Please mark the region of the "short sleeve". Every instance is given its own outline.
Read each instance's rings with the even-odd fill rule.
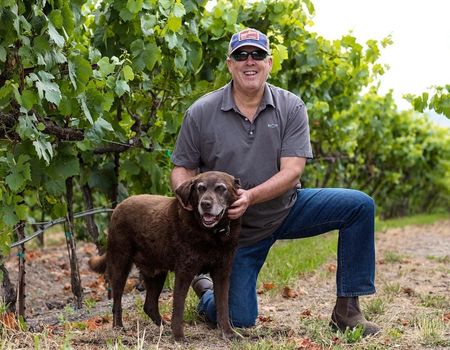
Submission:
[[[300,157],[311,158],[313,157],[311,144],[310,141],[310,134],[306,106],[300,100],[300,103],[296,103],[289,113],[286,128],[283,137],[282,142],[281,157]]]
[[[200,134],[198,125],[189,108],[183,119],[182,125],[176,141],[175,147],[171,159],[174,165],[183,167],[189,169],[197,169],[200,165]]]

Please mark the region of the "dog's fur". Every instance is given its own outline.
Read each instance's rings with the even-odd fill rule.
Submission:
[[[113,300],[113,327],[123,327],[121,300],[126,280],[133,263],[138,267],[143,277],[146,289],[144,310],[157,326],[162,322],[158,305],[158,299],[169,270],[175,272],[175,284],[173,296],[173,312],[171,326],[174,338],[179,341],[185,338],[182,324],[185,300],[192,279],[196,274],[209,272],[213,281],[218,323],[224,337],[231,338],[238,334],[230,327],[228,305],[229,278],[233,256],[236,249],[240,226],[239,220],[228,220],[227,209],[237,198],[238,180],[228,174],[220,172],[205,172],[180,185],[176,191],[176,198],[154,195],[140,195],[132,196],[120,203],[114,211],[109,228],[107,251],[104,255],[92,258],[89,262],[91,269],[99,273],[107,272],[111,283]]]

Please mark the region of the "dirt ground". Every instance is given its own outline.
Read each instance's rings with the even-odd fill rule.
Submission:
[[[84,309],[74,310],[70,306],[73,301],[70,284],[70,271],[67,250],[64,243],[44,248],[26,250],[26,321],[30,331],[17,336],[10,335],[10,341],[17,343],[17,348],[36,348],[33,332],[48,335],[41,348],[60,348],[61,341],[70,343],[73,349],[145,348],[170,349],[234,349],[249,348],[220,340],[219,331],[210,329],[200,322],[190,322],[184,326],[189,341],[188,345],[175,344],[170,337],[170,326],[160,329],[141,316],[137,306],[145,295],[135,289],[136,271],[127,285],[128,291],[123,300],[124,322],[128,326],[126,331],[119,332],[111,330],[111,303],[101,277],[90,271],[87,266],[88,259],[97,253],[94,244],[79,242],[77,248],[85,305]],[[366,344],[374,344],[372,349],[450,349],[450,219],[432,225],[410,226],[399,229],[391,229],[377,234],[377,295],[361,298],[363,308],[370,311],[369,317],[384,329],[377,338],[352,347],[356,349],[371,348]],[[308,349],[312,350],[330,348],[341,342],[338,336],[329,336],[324,333],[335,299],[334,275],[335,271],[335,261],[330,261],[313,273],[300,276],[297,282],[289,287],[292,294],[267,292],[262,288],[259,296],[260,312],[257,326],[246,333],[246,344],[266,338],[269,343],[290,344],[274,348]],[[438,340],[425,334],[428,323],[424,321],[428,316],[441,319]],[[13,250],[6,265],[13,283],[17,280],[17,255]],[[160,298],[170,305],[171,294],[166,289]],[[170,309],[163,311],[163,317],[170,318]],[[342,348],[352,348],[351,345],[342,344]],[[67,334],[66,329],[71,329],[69,340]]]

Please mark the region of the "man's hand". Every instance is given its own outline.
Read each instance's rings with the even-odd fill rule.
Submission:
[[[243,215],[247,209],[251,204],[251,196],[249,191],[242,189],[238,189],[237,192],[239,196],[239,198],[233,203],[228,211],[228,217],[233,220],[237,219]]]

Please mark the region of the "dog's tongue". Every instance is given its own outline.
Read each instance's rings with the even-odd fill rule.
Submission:
[[[210,224],[215,222],[216,220],[216,216],[209,214],[205,214],[207,213],[203,214],[203,220],[206,224]]]

